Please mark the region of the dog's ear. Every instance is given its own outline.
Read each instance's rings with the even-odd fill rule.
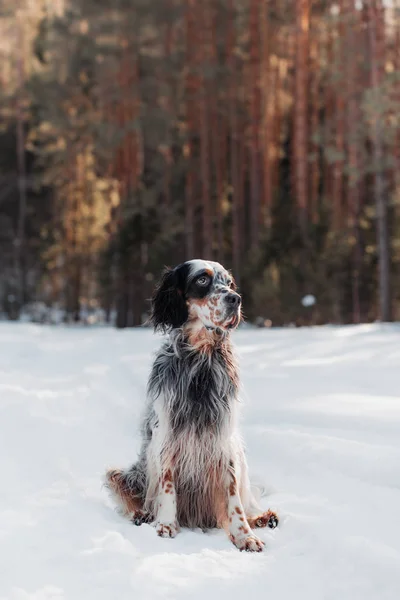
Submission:
[[[184,290],[180,287],[180,283],[177,269],[171,269],[167,268],[164,272],[160,281],[154,292],[151,303],[152,307],[150,319],[155,331],[159,330],[166,332],[174,328],[181,327],[186,321],[188,317],[188,310],[184,296]]]

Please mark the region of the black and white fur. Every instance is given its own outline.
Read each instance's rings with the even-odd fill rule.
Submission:
[[[262,513],[251,492],[243,445],[238,432],[236,419],[239,385],[238,369],[230,341],[230,331],[238,325],[241,317],[241,301],[231,276],[219,263],[194,259],[165,272],[152,300],[152,322],[155,329],[169,334],[155,359],[148,384],[148,399],[142,427],[142,448],[137,462],[127,471],[111,470],[107,473],[107,485],[112,491],[124,513],[136,524],[152,522],[161,537],[174,537],[181,526],[207,528],[224,527],[232,541],[240,550],[261,551],[264,543],[251,531],[255,527],[275,527],[279,521],[272,511]]]

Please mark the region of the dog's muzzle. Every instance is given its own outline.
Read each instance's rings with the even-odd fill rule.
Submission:
[[[238,325],[240,318],[240,314],[241,298],[238,293],[230,292],[224,298],[225,302],[227,305],[227,312],[226,327],[230,329],[234,328]]]

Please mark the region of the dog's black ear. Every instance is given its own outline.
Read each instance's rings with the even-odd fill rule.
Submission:
[[[151,303],[152,307],[150,320],[154,327],[155,331],[160,330],[164,332],[170,331],[171,329],[181,327],[186,321],[188,317],[188,310],[184,296],[184,291],[180,285],[180,280],[177,268],[173,269],[167,268],[163,274],[160,282],[154,292]]]

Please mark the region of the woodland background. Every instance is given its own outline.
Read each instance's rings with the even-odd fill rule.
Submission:
[[[273,325],[336,322],[346,323],[400,318],[400,2],[391,0],[51,0],[0,0],[0,314],[16,320],[30,307],[50,307],[59,310],[65,320],[77,321],[100,310],[120,327],[139,325],[144,319],[152,289],[162,267],[195,257],[215,259],[232,269],[241,290],[248,319],[269,319]],[[313,309],[302,307],[301,298],[312,293],[318,301]]]

